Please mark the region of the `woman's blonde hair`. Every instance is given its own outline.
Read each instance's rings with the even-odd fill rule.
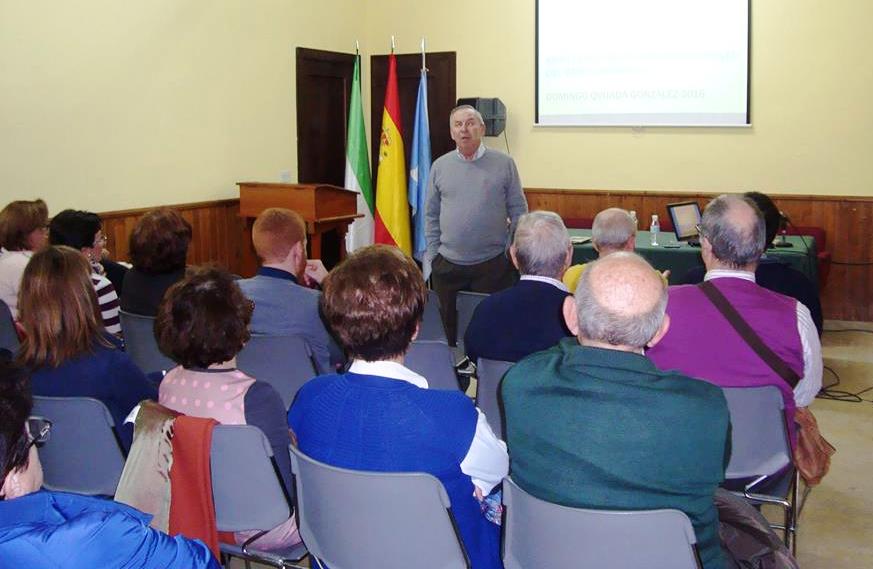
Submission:
[[[34,254],[25,269],[19,294],[19,318],[26,335],[20,349],[19,358],[22,364],[31,368],[46,366],[57,367],[67,360],[84,353],[92,351],[96,343],[110,344],[103,336],[104,328],[95,290],[91,278],[91,270],[86,259],[79,251],[65,246],[52,246]]]

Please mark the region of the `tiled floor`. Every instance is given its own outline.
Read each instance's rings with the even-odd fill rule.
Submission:
[[[860,395],[864,402],[847,402],[817,399],[812,407],[823,435],[839,449],[834,456],[830,473],[810,494],[800,520],[797,558],[802,569],[841,569],[873,567],[873,389]],[[873,387],[873,324],[829,321],[825,323],[826,330],[853,328],[862,328],[871,332],[825,332],[823,342],[825,364],[839,375],[840,383],[832,389],[855,393]],[[835,382],[834,374],[825,370],[825,385]]]
[[[810,494],[803,510],[799,525],[797,557],[802,569],[852,569],[873,567],[873,389],[860,395],[862,402],[835,401],[818,398],[812,406],[823,435],[838,448],[829,475]],[[873,324],[848,322],[828,321],[825,325],[826,330],[862,328],[870,332],[825,332],[823,340],[825,365],[839,375],[840,384],[832,388],[853,394],[873,386]],[[825,370],[825,386],[835,382],[835,374]],[[242,568],[243,564],[235,560],[231,567]]]

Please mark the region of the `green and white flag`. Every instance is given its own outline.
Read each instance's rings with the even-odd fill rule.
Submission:
[[[357,212],[365,217],[356,219],[351,225],[347,238],[347,248],[349,252],[374,243],[374,208],[375,204],[367,146],[361,95],[360,70],[361,55],[356,54],[350,100],[346,152],[345,188],[359,192],[357,199]]]

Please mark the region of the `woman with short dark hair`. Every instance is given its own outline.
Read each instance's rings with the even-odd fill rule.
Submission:
[[[161,352],[182,364],[167,373],[159,387],[159,403],[177,412],[195,417],[212,418],[223,424],[247,424],[256,426],[262,430],[270,443],[286,489],[291,490],[289,445],[290,439],[285,420],[285,410],[281,398],[270,384],[256,380],[235,367],[235,357],[250,338],[248,329],[253,307],[242,293],[230,274],[220,269],[208,267],[193,270],[186,278],[169,288],[159,308],[155,328],[155,332]],[[289,546],[300,542],[295,522],[292,518],[258,540],[257,548],[266,549]],[[245,531],[236,538],[241,543],[254,534]]]
[[[63,245],[77,250],[87,259],[91,272],[91,278],[97,297],[103,322],[108,332],[120,336],[122,332],[119,315],[119,304],[118,295],[114,285],[105,275],[105,271],[101,263],[106,239],[102,232],[102,221],[97,214],[86,211],[67,209],[53,217],[49,226],[49,240],[52,245]]]
[[[332,271],[324,281],[321,308],[328,325],[352,361],[347,373],[325,375],[309,381],[298,393],[288,416],[289,425],[296,435],[300,451],[315,459],[338,467],[368,471],[427,472],[440,479],[449,495],[455,520],[474,569],[500,568],[500,528],[487,520],[476,497],[489,494],[508,472],[507,446],[494,435],[484,416],[461,391],[429,390],[427,380],[403,366],[403,358],[419,329],[427,294],[421,272],[411,259],[395,247],[373,246],[359,250]]]
[[[128,273],[125,279],[125,289],[121,296],[121,308],[127,312],[150,316],[156,315],[162,299],[168,288],[185,277],[187,252],[192,236],[192,226],[176,210],[164,207],[148,212],[138,220],[130,236],[129,243],[129,253],[133,267]]]
[[[19,300],[20,322],[25,334],[19,352],[19,359],[31,372],[32,390],[37,395],[63,397],[91,397],[102,401],[112,414],[117,432],[124,447],[129,449],[132,439],[132,427],[124,422],[125,418],[139,401],[156,398],[156,390],[126,354],[115,345],[118,340],[106,334],[98,307],[89,264],[80,252],[65,246],[51,246],[35,254],[25,270]]]
[[[15,320],[18,315],[18,293],[24,270],[34,252],[43,248],[48,243],[48,212],[46,204],[41,198],[33,201],[14,201],[5,206],[0,213],[0,300],[6,303]]]

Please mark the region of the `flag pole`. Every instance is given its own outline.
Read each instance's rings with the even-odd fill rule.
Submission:
[[[391,53],[394,54],[395,50],[395,36],[393,35],[391,35]]]
[[[356,48],[356,55],[359,55],[359,42],[356,38],[355,42]]]
[[[426,38],[422,37],[421,42],[421,51],[422,65],[421,70],[423,71],[427,71],[426,64],[426,44],[425,39]]]

